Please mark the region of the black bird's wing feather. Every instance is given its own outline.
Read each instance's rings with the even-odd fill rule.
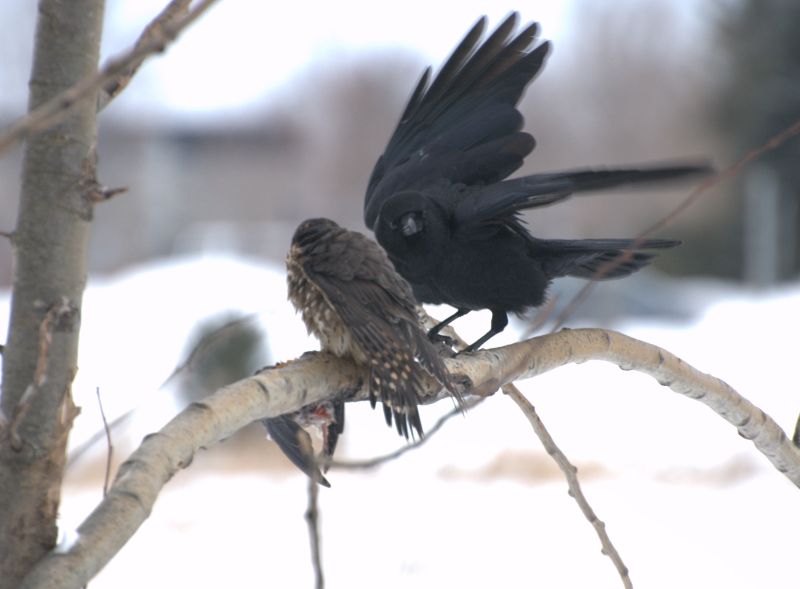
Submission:
[[[520,211],[560,202],[575,193],[587,192],[632,185],[651,183],[663,184],[667,180],[677,180],[691,176],[708,174],[713,170],[706,162],[688,162],[684,164],[657,164],[636,168],[614,169],[578,169],[559,172],[534,174],[467,191],[454,202],[454,224],[463,232],[478,231],[480,225],[506,219]]]
[[[640,250],[659,249],[667,249],[680,245],[680,241],[664,239],[647,239],[639,241],[632,239],[591,239],[569,240],[554,239],[550,240],[538,239],[531,237],[528,243],[530,255],[539,261],[543,271],[550,279],[565,276],[569,276],[588,279],[594,278],[599,269],[605,266],[612,260],[619,258],[627,250],[633,250],[628,259],[606,267],[602,279],[612,279],[625,277],[647,265],[655,255]]]
[[[654,255],[642,250],[672,247],[678,242],[651,240],[637,243],[632,240],[536,240],[523,225],[521,211],[559,202],[573,194],[632,184],[652,183],[710,173],[711,167],[705,162],[672,163],[617,169],[579,169],[529,175],[508,180],[535,147],[535,139],[523,129],[523,118],[517,107],[526,87],[541,70],[550,47],[547,42],[536,45],[537,24],[529,24],[515,35],[519,15],[512,13],[485,41],[481,41],[487,20],[480,18],[431,82],[431,69],[424,72],[382,156],[378,159],[369,181],[364,204],[364,219],[399,270],[412,284],[420,302],[448,303],[462,310],[491,309],[492,329],[467,349],[474,349],[505,327],[507,311],[541,305],[548,282],[559,275],[591,278],[610,260],[617,259],[624,250],[636,249],[612,268],[608,266],[604,278],[624,277],[650,262]],[[488,284],[499,284],[512,275],[516,282],[508,288],[483,288]]]
[[[536,38],[537,26],[534,22],[511,38],[519,17],[513,12],[484,42],[480,42],[486,23],[485,16],[478,21],[453,53],[429,87],[430,70],[426,70],[417,86],[385,151],[376,164],[369,181],[365,198],[364,213],[366,226],[373,228],[379,211],[386,199],[399,192],[435,186],[446,188],[458,184],[490,184],[502,180],[518,169],[536,144],[530,135],[520,131],[524,120],[515,106],[527,85],[541,68],[550,46],[546,42],[529,51]]]

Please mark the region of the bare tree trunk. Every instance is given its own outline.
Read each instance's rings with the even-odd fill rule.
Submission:
[[[86,276],[86,257],[92,213],[96,123],[96,98],[92,95],[81,102],[64,122],[28,140],[25,154],[19,214],[13,240],[15,259],[9,337],[4,353],[1,409],[6,420],[0,444],[0,589],[15,588],[26,572],[56,543],[56,525],[67,438],[76,410],[72,402],[70,388],[76,370],[81,302]],[[97,69],[104,5],[103,0],[40,0],[34,60],[30,86],[29,111]]]

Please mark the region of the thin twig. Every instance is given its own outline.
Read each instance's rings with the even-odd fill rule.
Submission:
[[[369,469],[374,468],[382,464],[398,458],[407,452],[420,447],[443,427],[443,425],[453,417],[473,408],[483,401],[486,397],[475,397],[465,402],[464,407],[456,407],[438,419],[434,426],[428,430],[424,436],[390,453],[369,459],[361,460],[346,461],[326,460],[325,465],[334,468],[349,470]]]
[[[103,488],[103,497],[107,495],[110,483],[110,474],[112,466],[113,448],[111,433],[104,411],[100,393],[99,387],[96,387],[96,394],[99,408],[105,433],[107,442],[107,456]]]
[[[516,402],[528,419],[547,452],[563,472],[567,481],[570,496],[574,498],[587,520],[591,523],[600,539],[602,546],[602,552],[610,558],[617,570],[626,589],[632,589],[632,584],[628,570],[606,532],[605,525],[595,514],[584,495],[577,477],[577,468],[571,464],[566,456],[558,447],[536,412],[535,408],[513,383],[502,386],[503,392]]]
[[[308,526],[310,539],[312,564],[315,576],[315,585],[316,589],[323,589],[324,585],[324,579],[321,558],[319,526],[319,512],[318,505],[319,481],[319,475],[320,471],[318,465],[312,465],[311,472],[308,483],[308,505],[305,517]],[[309,459],[316,462],[313,451],[309,451]]]
[[[609,271],[632,258],[635,249],[648,237],[655,232],[671,224],[679,216],[703,196],[712,188],[723,181],[736,176],[747,165],[767,152],[775,149],[796,135],[800,134],[800,118],[773,136],[760,146],[749,151],[738,160],[717,174],[706,179],[702,182],[680,203],[667,215],[641,233],[634,239],[630,249],[626,250],[615,258],[606,262],[599,267],[592,277],[571,300],[559,315],[551,332],[557,332],[575,311],[586,299],[594,287],[596,282],[604,277]]]
[[[160,24],[152,29],[145,40],[140,39],[132,50],[115,59],[111,59],[98,72],[79,81],[74,85],[45,102],[11,125],[0,136],[0,154],[17,142],[51,127],[61,122],[68,117],[77,103],[106,86],[121,76],[132,75],[131,68],[135,69],[150,55],[164,51],[168,44],[174,41],[180,33],[206,11],[216,0],[201,0],[196,7],[183,18]]]
[[[104,431],[100,430],[94,433],[85,441],[70,451],[68,457],[67,466],[71,465],[78,461],[93,445],[106,435]],[[123,424],[127,420],[134,415],[136,408],[132,408],[121,415],[117,417],[108,424],[108,429],[112,431]]]
[[[523,333],[522,339],[528,339],[538,332],[547,322],[553,314],[558,302],[560,299],[560,294],[556,293],[546,301],[544,305],[538,309],[534,317],[529,322],[527,327]]]

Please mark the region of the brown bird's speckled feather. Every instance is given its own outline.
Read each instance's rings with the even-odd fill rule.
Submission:
[[[394,421],[399,433],[407,437],[412,427],[419,435],[423,434],[417,406],[419,393],[423,390],[425,373],[430,374],[450,391],[454,392],[447,370],[419,322],[415,301],[409,285],[396,271],[381,248],[362,234],[344,229],[328,219],[311,219],[302,223],[295,232],[287,259],[289,299],[301,313],[308,330],[320,339],[322,350],[341,356],[352,357],[356,363],[370,368],[370,399],[373,406],[380,399],[388,425]]]

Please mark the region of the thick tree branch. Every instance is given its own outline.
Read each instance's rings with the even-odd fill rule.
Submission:
[[[121,467],[108,495],[79,528],[77,541],[58,554],[54,553],[43,559],[22,584],[22,588],[79,588],[86,584],[125,543],[148,516],[161,487],[180,469],[188,466],[197,451],[229,436],[252,421],[281,415],[330,398],[342,391],[353,391],[353,400],[366,398],[365,373],[350,362],[317,352],[222,388],[202,403],[194,403],[157,433],[147,437],[139,448]],[[736,427],[740,434],[754,443],[782,473],[800,487],[800,451],[773,420],[719,379],[696,370],[673,355],[657,347],[614,332],[597,329],[565,330],[504,347],[461,356],[447,361],[448,369],[471,383],[467,391],[482,396],[490,395],[503,385],[519,379],[532,377],[566,364],[594,359],[612,362],[626,370],[636,370],[647,374],[677,392],[703,402]],[[441,393],[431,381],[429,403],[440,397]]]

